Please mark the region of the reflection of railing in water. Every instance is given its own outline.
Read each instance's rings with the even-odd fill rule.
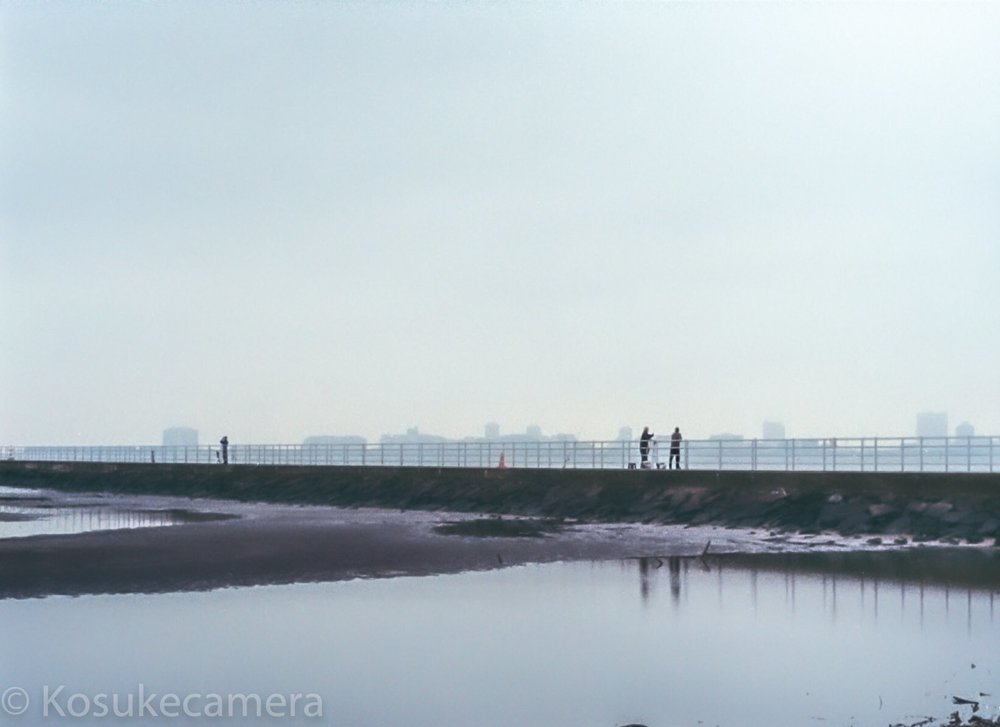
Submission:
[[[30,535],[61,535],[106,530],[116,530],[166,526],[182,522],[175,514],[167,511],[118,509],[102,507],[35,508],[14,505],[2,505],[0,509],[0,514],[12,516],[10,520],[0,522],[0,537],[22,537]]]
[[[862,614],[868,613],[876,622],[885,615],[886,603],[898,596],[898,607],[890,607],[904,619],[911,604],[916,604],[918,623],[923,627],[928,596],[943,607],[945,622],[955,616],[964,617],[967,629],[971,631],[974,617],[974,604],[981,603],[984,616],[988,610],[988,622],[995,623],[1000,605],[1000,584],[990,580],[978,586],[969,585],[967,578],[960,578],[958,583],[942,582],[938,572],[927,579],[910,579],[861,573],[811,572],[795,563],[795,554],[765,555],[767,562],[762,568],[750,565],[758,555],[636,557],[641,600],[650,605],[658,585],[665,580],[669,586],[671,601],[675,607],[681,607],[683,592],[689,589],[708,587],[711,579],[704,574],[714,574],[720,606],[737,589],[748,599],[739,602],[756,612],[759,607],[759,579],[763,576],[780,577],[783,581],[785,607],[794,614],[797,606],[797,596],[803,585],[819,590],[821,607],[835,621],[845,605],[845,599],[854,598],[854,604]],[[780,567],[780,560],[787,557],[794,563],[790,567]],[[703,577],[702,582],[692,583],[691,572]],[[905,558],[913,554],[902,551],[896,554]],[[865,557],[865,553],[855,553],[860,561]],[[985,563],[996,565],[997,557]],[[805,557],[823,556],[813,553]]]
[[[911,472],[1000,472],[1000,436],[936,438],[898,437],[752,440],[683,440],[680,444],[680,466],[685,469],[710,470]],[[358,443],[306,445],[234,444],[228,447],[229,464],[463,467],[496,467],[501,463],[510,468],[551,468],[608,469],[635,467],[639,459],[638,443],[633,441],[472,441],[368,444]],[[193,446],[126,446],[98,447],[0,446],[0,460],[215,464],[222,461],[220,448],[213,445]],[[653,443],[649,467],[663,469],[668,464],[669,442]]]

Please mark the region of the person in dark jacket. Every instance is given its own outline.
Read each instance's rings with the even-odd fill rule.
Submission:
[[[679,427],[675,427],[675,431],[671,434],[671,439],[669,461],[668,468],[673,468],[680,469],[680,449],[682,437]]]
[[[221,447],[222,463],[224,464],[228,464],[228,448],[229,442],[227,436],[223,436],[220,442]]]
[[[639,443],[639,448],[642,468],[648,468],[648,458],[651,441],[655,435],[649,431],[649,427],[645,426],[641,435]]]

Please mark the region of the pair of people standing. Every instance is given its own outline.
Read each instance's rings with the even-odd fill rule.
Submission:
[[[669,457],[668,467],[673,468],[680,469],[680,444],[682,437],[679,427],[675,427],[675,429],[671,436],[670,456]],[[641,463],[641,468],[648,468],[649,465],[648,460],[651,442],[655,435],[650,431],[647,425],[643,430],[639,443]]]

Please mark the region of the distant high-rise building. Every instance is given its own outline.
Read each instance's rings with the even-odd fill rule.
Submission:
[[[526,435],[528,439],[534,440],[538,440],[542,439],[542,430],[540,426],[536,425],[531,425],[526,428]]]
[[[617,439],[620,441],[633,441],[633,429],[629,426],[622,426],[619,430]]]
[[[786,438],[784,423],[773,421],[764,421],[762,427],[762,437],[765,439],[784,439]]]
[[[971,423],[965,421],[955,427],[955,435],[959,437],[975,437],[975,428]]]
[[[917,415],[917,436],[922,437],[948,437],[948,424],[947,413],[941,412],[922,412]]]
[[[187,427],[174,427],[163,430],[162,439],[163,446],[198,446],[198,430]]]
[[[500,438],[500,425],[495,422],[490,422],[485,425],[485,439],[493,441]]]

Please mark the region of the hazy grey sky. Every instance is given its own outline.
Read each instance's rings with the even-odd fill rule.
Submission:
[[[0,443],[156,443],[167,425],[194,425],[204,441],[297,442],[309,434],[356,433],[370,437],[411,426],[452,436],[481,433],[485,421],[611,439],[622,424],[701,436],[726,431],[758,436],[763,419],[782,419],[790,436],[911,434],[919,410],[946,410],[952,426],[969,419],[980,433],[1000,434],[1000,3],[372,3],[368,2],[0,2]]]

